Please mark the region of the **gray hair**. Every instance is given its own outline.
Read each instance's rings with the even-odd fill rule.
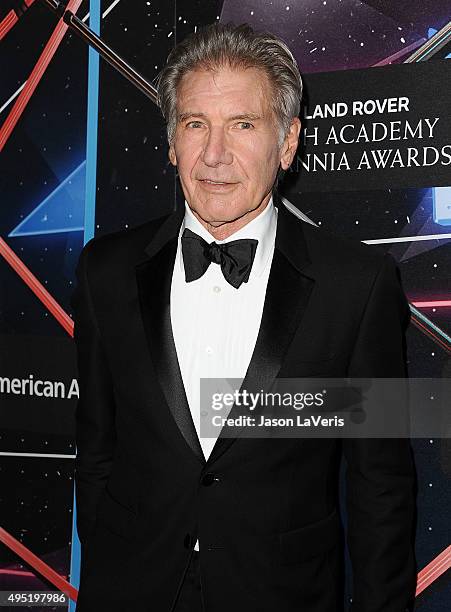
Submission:
[[[295,59],[285,42],[274,34],[267,32],[255,32],[249,24],[235,25],[231,23],[223,24],[213,23],[191,34],[176,45],[169,55],[166,64],[156,78],[159,105],[167,126],[167,134],[169,145],[173,142],[177,125],[176,106],[177,88],[183,76],[188,72],[195,69],[214,70],[226,64],[233,68],[244,68],[255,67],[265,72],[269,79],[273,92],[270,103],[273,113],[279,125],[279,148],[290,128],[292,119],[299,115],[303,88],[301,76]]]

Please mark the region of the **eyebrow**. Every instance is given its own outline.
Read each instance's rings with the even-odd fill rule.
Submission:
[[[229,121],[238,120],[252,120],[254,121],[262,118],[260,115],[253,113],[242,113],[240,114],[234,115],[228,118]],[[190,112],[181,113],[178,117],[178,122],[182,122],[192,117],[196,117],[207,118],[206,113],[198,112],[199,113],[188,111]]]

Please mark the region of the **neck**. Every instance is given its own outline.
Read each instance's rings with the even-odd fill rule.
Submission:
[[[254,209],[245,213],[241,216],[233,220],[224,222],[213,222],[213,224],[200,217],[197,212],[191,209],[192,213],[211,235],[217,240],[224,240],[246,225],[260,214],[261,214],[268,204],[271,198],[271,191],[258,206]]]

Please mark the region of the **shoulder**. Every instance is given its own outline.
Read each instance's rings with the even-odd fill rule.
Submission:
[[[385,264],[397,266],[395,260],[378,245],[370,245],[360,241],[347,238],[309,222],[304,219],[305,215],[297,213],[290,208],[285,207],[288,214],[300,224],[310,259],[316,268],[326,268],[329,274],[334,273],[339,276],[365,272],[378,272]]]
[[[336,299],[353,300],[358,296],[368,297],[375,290],[388,293],[399,294],[403,291],[403,285],[401,273],[396,260],[379,245],[369,244],[347,238],[306,221],[303,214],[289,207],[285,207],[288,215],[299,225],[311,265],[306,272],[308,276],[309,269],[316,279],[321,281],[321,286],[327,293],[335,295]]]
[[[393,256],[385,252],[377,245],[369,245],[360,241],[348,239],[316,226],[301,218],[287,208],[300,224],[312,265],[311,269],[326,295],[333,296],[333,304],[344,303],[348,309],[357,305],[360,313],[372,296],[376,299],[381,312],[390,310],[394,313],[393,304],[397,305],[398,312],[402,312],[404,320],[408,322],[410,315],[410,310],[404,290],[399,266]]]
[[[83,247],[80,253],[79,262],[83,262],[86,266],[93,267],[98,270],[105,270],[106,265],[108,269],[117,266],[126,266],[131,263],[142,254],[144,248],[153,238],[161,226],[171,215],[167,214],[133,227],[120,230],[91,238]]]

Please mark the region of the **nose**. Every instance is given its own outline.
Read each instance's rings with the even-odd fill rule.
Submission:
[[[204,163],[208,166],[215,167],[221,164],[228,164],[232,163],[233,159],[232,153],[229,148],[224,130],[220,126],[216,127],[211,127],[208,134],[208,138],[206,142],[202,157]]]

